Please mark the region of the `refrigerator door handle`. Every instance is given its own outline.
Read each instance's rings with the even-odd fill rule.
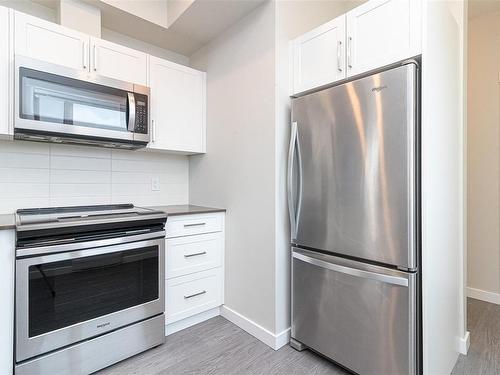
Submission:
[[[293,191],[293,177],[294,169],[295,157],[297,142],[298,131],[297,122],[292,122],[291,131],[288,160],[287,186],[288,198],[288,204],[289,214],[291,229],[291,238],[294,239],[296,238],[297,226],[297,219],[296,212],[297,208],[295,204],[294,196]]]
[[[409,282],[407,278],[383,274],[349,267],[329,262],[299,253],[293,251],[293,258],[295,258],[310,264],[323,268],[357,277],[378,281],[391,284],[396,285],[407,287],[409,286]]]

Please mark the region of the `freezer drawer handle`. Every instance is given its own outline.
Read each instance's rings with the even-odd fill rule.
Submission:
[[[297,253],[293,253],[293,257],[300,260],[313,265],[323,268],[342,273],[357,277],[374,280],[386,283],[408,287],[409,284],[406,278],[382,274],[372,272],[348,267],[328,262],[301,254]]]

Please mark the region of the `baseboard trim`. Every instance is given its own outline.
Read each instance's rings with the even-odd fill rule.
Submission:
[[[467,290],[467,296],[473,298],[487,302],[488,302],[500,305],[500,294],[479,289],[468,287]]]
[[[178,332],[184,329],[200,323],[207,320],[220,315],[220,307],[217,307],[206,311],[184,319],[166,325],[165,335],[167,336],[174,333]]]
[[[226,306],[221,306],[221,316],[222,316],[236,325],[261,341],[273,349],[278,350],[289,342],[290,338],[290,328],[286,329],[279,333],[275,334],[246,317],[230,308]]]
[[[464,336],[465,337],[459,337],[457,341],[457,350],[460,354],[467,355],[470,345],[470,332],[468,331],[467,330]]]

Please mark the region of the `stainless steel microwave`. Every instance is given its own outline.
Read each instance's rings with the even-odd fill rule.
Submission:
[[[149,117],[149,88],[135,84],[100,76],[94,73],[68,68],[22,56],[15,55],[15,64],[14,137],[18,139],[64,143],[72,143],[133,149],[145,147],[150,140]]]

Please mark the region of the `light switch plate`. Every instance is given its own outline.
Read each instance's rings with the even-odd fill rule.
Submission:
[[[154,191],[160,191],[160,181],[159,177],[152,177],[151,180],[151,190]]]

